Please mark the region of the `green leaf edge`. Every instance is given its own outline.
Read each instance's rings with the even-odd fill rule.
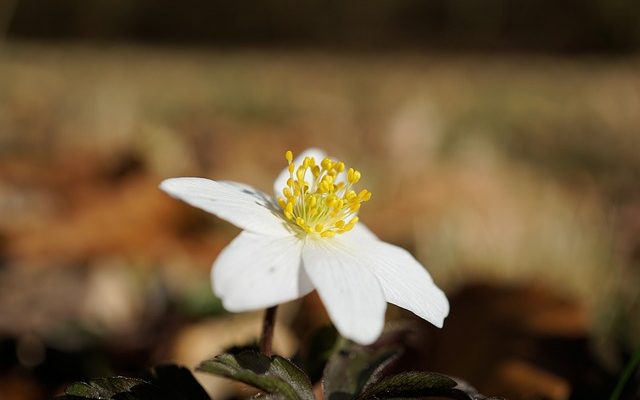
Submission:
[[[385,378],[371,385],[355,398],[358,400],[368,400],[394,398],[414,398],[432,396],[442,396],[451,398],[467,400],[471,398],[463,392],[455,389],[457,382],[449,377],[441,374],[430,372],[405,372]],[[424,381],[432,381],[429,383]]]
[[[130,392],[132,388],[141,385],[148,384],[150,383],[142,379],[119,376],[112,377],[95,379],[88,382],[75,382],[69,385],[65,390],[64,395],[92,399],[109,399],[115,395],[122,393]]]
[[[284,357],[276,356],[268,357],[262,354],[251,351],[246,351],[238,354],[221,354],[212,359],[203,361],[195,370],[201,372],[208,373],[241,382],[272,395],[293,400],[315,400],[310,380],[302,370]],[[244,355],[252,355],[257,357],[260,362],[267,363],[268,367],[260,374],[239,364],[236,357]],[[290,377],[291,381],[285,379]]]

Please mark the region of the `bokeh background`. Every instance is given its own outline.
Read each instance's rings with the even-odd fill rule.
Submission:
[[[405,247],[423,262],[451,299],[451,314],[441,331],[413,319],[418,332],[405,340],[410,349],[397,368],[434,370],[462,377],[484,392],[514,399],[607,399],[640,339],[640,3],[632,0],[589,0],[558,2],[547,0],[442,0],[310,1],[260,0],[255,2],[26,0],[0,1],[0,399],[49,399],[73,381],[114,374],[133,374],[157,362],[172,361],[191,366],[231,345],[248,343],[258,336],[261,314],[227,315],[210,291],[210,263],[239,230],[226,223],[171,199],[156,188],[163,178],[189,175],[246,182],[266,191],[284,164],[284,150],[319,146],[363,171],[365,186],[375,194],[360,216],[382,239]],[[281,309],[275,350],[290,356],[313,330],[329,322],[318,299],[313,295]],[[218,399],[245,393],[241,389],[205,376],[198,376]],[[412,320],[411,314],[390,306],[388,320]],[[637,374],[622,398],[638,396]]]

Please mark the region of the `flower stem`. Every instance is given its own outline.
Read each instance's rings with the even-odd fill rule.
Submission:
[[[609,400],[618,400],[622,394],[623,391],[628,381],[634,373],[635,369],[640,366],[640,346],[635,352],[626,367],[617,383],[617,384]]]
[[[269,307],[265,312],[262,330],[262,334],[259,345],[261,353],[267,356],[272,356],[272,342],[276,316],[277,306]]]

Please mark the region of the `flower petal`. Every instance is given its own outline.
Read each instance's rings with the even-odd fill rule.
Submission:
[[[302,255],[304,268],[317,290],[325,306],[332,321],[341,335],[361,344],[369,344],[375,341],[381,333],[383,328],[386,305],[378,279],[371,273],[366,260],[362,258],[348,246],[346,242],[336,238],[330,239],[314,239],[308,238],[305,242]]]
[[[326,156],[326,153],[322,150],[315,148],[309,148],[296,157],[293,161],[294,165],[299,165],[303,163],[305,156],[314,157],[317,162],[321,162]],[[287,181],[290,176],[288,168],[284,168],[280,173],[274,182],[274,196],[276,199],[282,195],[282,191],[287,184]],[[312,180],[312,174],[310,170],[305,174],[305,179],[309,181]]]
[[[160,188],[171,195],[217,216],[245,230],[253,232],[276,236],[284,236],[293,234],[286,228],[284,220],[280,218],[269,196],[247,185],[233,182],[217,181],[201,178],[173,178],[162,181]]]
[[[372,240],[379,241],[379,238],[365,225],[361,222],[359,222],[354,225],[353,229],[341,235],[341,239],[350,241],[354,243],[358,243],[364,240]]]
[[[399,247],[382,241],[362,223],[358,222],[351,231],[342,235],[343,240],[348,241],[352,248],[358,249],[359,253],[368,258],[370,267],[379,280],[387,301],[398,306],[406,309],[437,326],[442,327],[443,321],[449,311],[449,304],[445,295],[434,283],[426,269],[407,251]]]
[[[223,250],[214,263],[211,276],[214,293],[222,299],[224,308],[233,312],[237,312],[265,308],[296,299],[312,291],[313,287],[301,264],[302,241],[293,236],[285,237],[274,237],[251,233],[246,231],[241,233]]]
[[[360,248],[362,252],[366,253],[370,268],[379,281],[387,301],[412,312],[438,327],[442,327],[444,319],[449,314],[449,304],[445,295],[434,283],[426,269],[406,250],[388,243],[378,240],[373,240],[361,236],[358,244],[352,242],[352,246]]]

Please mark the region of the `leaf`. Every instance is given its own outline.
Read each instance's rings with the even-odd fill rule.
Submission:
[[[359,400],[367,400],[397,398],[441,397],[460,400],[479,400],[487,398],[481,395],[472,387],[465,382],[454,379],[445,375],[429,372],[408,372],[389,377],[371,385],[355,399]]]
[[[296,390],[299,398],[305,400],[313,400],[315,399],[310,381],[306,374],[294,364],[282,357],[278,356],[273,356],[271,365],[270,372],[287,382]]]
[[[310,381],[303,371],[286,359],[278,356],[268,357],[260,353],[249,351],[245,351],[237,354],[223,354],[201,363],[197,370],[228,378],[245,383],[277,398],[296,400],[315,400]]]
[[[164,365],[156,367],[149,371],[147,379],[143,379],[123,377],[114,377],[94,379],[88,382],[79,382],[71,384],[65,391],[65,393],[56,399],[61,400],[99,399],[128,400],[211,400],[206,392],[199,384],[188,369],[177,365]]]
[[[329,400],[333,400],[352,399],[366,387],[370,385],[378,379],[383,369],[398,357],[401,351],[397,348],[387,348],[375,351],[367,349],[364,347],[351,343],[333,355],[330,359],[325,368],[323,379],[323,386],[325,398]]]
[[[418,372],[403,373],[386,378],[370,386],[368,389],[358,396],[358,400],[389,398],[409,398],[444,395],[450,392],[458,384],[452,379],[441,374]],[[468,399],[466,396],[462,398]]]
[[[88,399],[112,399],[117,395],[123,393],[130,393],[134,387],[142,385],[150,385],[150,383],[140,379],[131,378],[116,376],[117,377],[101,378],[86,382],[77,382],[70,385],[67,388],[64,395],[57,397],[60,399],[83,398]]]

